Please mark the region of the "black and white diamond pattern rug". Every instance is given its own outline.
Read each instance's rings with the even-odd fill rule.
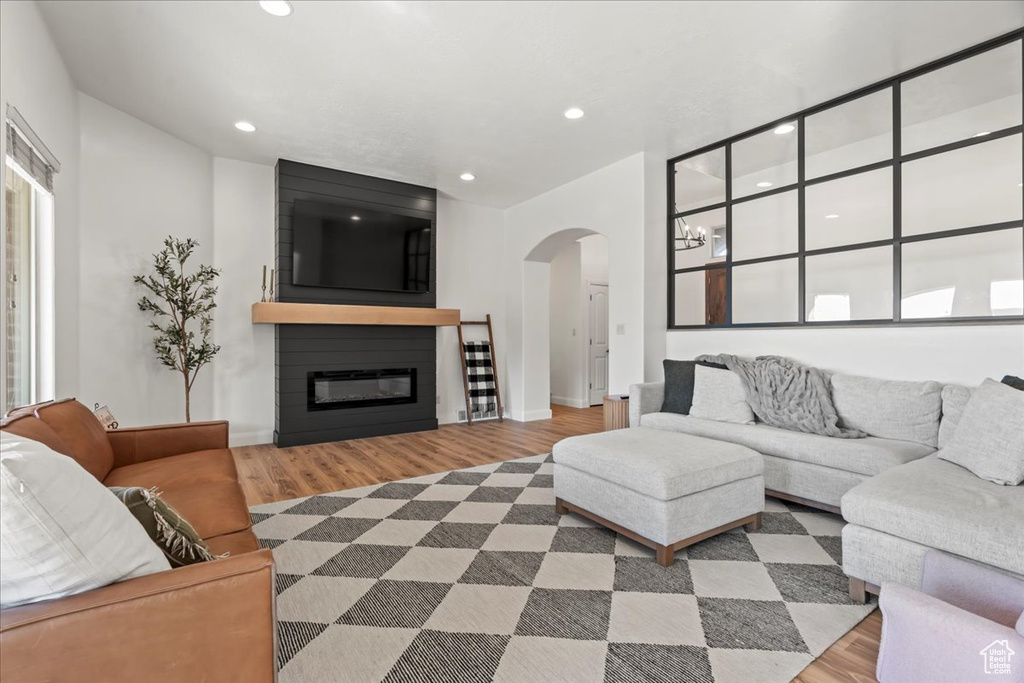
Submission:
[[[555,514],[551,458],[538,456],[254,507],[254,532],[274,553],[277,564],[280,680],[284,683],[323,681],[455,682],[496,681],[607,681],[635,683],[650,681],[740,683],[788,681],[875,608],[850,602],[840,565],[840,517],[769,499],[760,532],[734,530],[680,551],[672,568],[659,567],[650,550],[575,515]]]

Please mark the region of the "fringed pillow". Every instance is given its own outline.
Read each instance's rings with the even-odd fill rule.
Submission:
[[[163,552],[172,568],[210,560],[219,559],[224,556],[214,555],[189,522],[161,498],[159,493],[155,488],[149,489],[138,487],[109,487],[110,491],[123,503],[142,526],[153,541]]]

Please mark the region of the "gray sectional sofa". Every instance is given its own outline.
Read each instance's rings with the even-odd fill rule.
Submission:
[[[630,425],[687,433],[743,445],[763,454],[766,494],[843,514],[848,523],[843,532],[843,566],[851,581],[851,595],[863,600],[865,590],[877,592],[882,582],[896,582],[913,587],[918,585],[924,553],[932,547],[1024,577],[1024,486],[1002,486],[980,479],[967,470],[938,458],[933,454],[950,440],[972,390],[965,387],[928,382],[899,382],[836,374],[831,378],[833,401],[843,426],[859,429],[870,436],[858,439],[841,439],[791,431],[760,424],[736,424],[661,412],[664,383],[634,384],[630,390]]]

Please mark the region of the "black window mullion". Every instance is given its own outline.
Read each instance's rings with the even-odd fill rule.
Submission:
[[[1024,131],[1024,126],[1016,125],[1001,130],[990,132],[983,136],[976,136],[943,144],[939,146],[929,148],[900,156],[899,159],[904,162],[909,162],[940,155],[945,153],[988,143],[1000,139],[1020,134]]]
[[[806,185],[809,186],[828,183],[835,180],[838,180],[857,175],[864,174],[889,167],[893,164],[892,158],[836,172],[806,180]]]
[[[893,269],[892,296],[893,302],[893,323],[901,322],[902,279],[902,197],[901,178],[902,174],[901,95],[902,80],[897,80],[892,87],[893,119],[893,131],[892,135],[893,149],[893,165],[892,169],[893,191],[893,253],[892,257]]]
[[[725,147],[726,213],[726,256],[725,260],[726,278],[726,284],[725,321],[726,325],[732,325],[732,283],[733,269],[732,265],[733,255],[732,224],[732,143],[728,142]]]
[[[903,236],[897,241],[901,244],[905,244],[926,241],[937,240],[968,235],[998,231],[1002,230],[1020,228],[1023,222],[1019,220],[1005,222],[960,228],[923,233],[913,235]]]
[[[668,183],[667,202],[667,211],[668,219],[666,228],[667,242],[667,261],[666,265],[668,274],[667,311],[667,327],[671,329],[676,326],[675,313],[675,274],[674,228],[675,180],[675,162],[670,160],[667,165],[667,179]]]
[[[798,193],[798,310],[798,324],[806,323],[806,266],[805,243],[805,229],[806,209],[805,204],[806,182],[806,167],[805,116],[800,116],[797,121]]]
[[[670,205],[669,215],[673,219],[682,217],[684,218],[693,215],[717,210],[725,208],[726,203],[722,202],[692,209],[689,209],[675,213],[674,202],[674,198]]]

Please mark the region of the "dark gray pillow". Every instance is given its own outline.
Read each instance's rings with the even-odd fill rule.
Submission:
[[[663,361],[665,381],[664,401],[660,411],[688,415],[692,405],[694,386],[695,366],[700,365],[720,369],[726,369],[725,365],[702,361],[682,361],[666,359]]]
[[[1007,375],[1002,378],[1001,383],[1011,387],[1015,389],[1024,391],[1024,378],[1017,377],[1015,376]]]

